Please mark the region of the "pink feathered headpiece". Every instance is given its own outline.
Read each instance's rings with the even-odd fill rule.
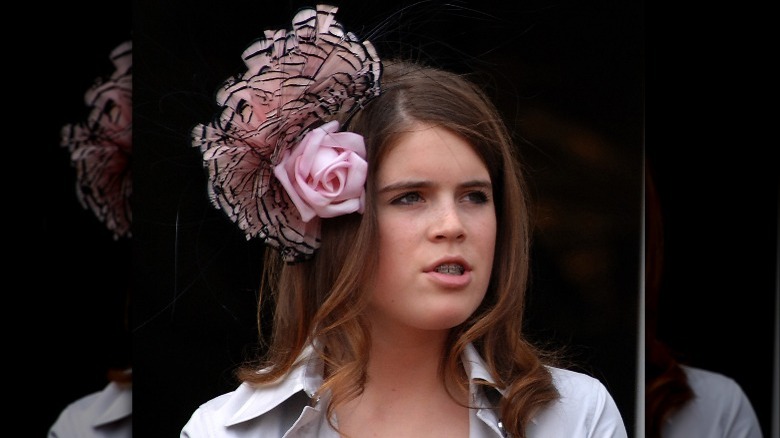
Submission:
[[[210,124],[199,124],[192,131],[192,144],[200,149],[209,177],[209,196],[214,206],[221,209],[245,232],[247,239],[258,237],[280,251],[285,262],[308,260],[319,246],[320,218],[363,211],[366,166],[363,139],[357,134],[338,131],[337,116],[348,116],[371,98],[379,94],[381,64],[373,45],[346,31],[335,18],[337,7],[325,5],[300,9],[294,17],[291,30],[266,30],[264,37],[249,46],[243,54],[247,72],[227,80],[217,92],[216,101],[222,108],[221,112]]]
[[[109,55],[116,70],[107,78],[99,77],[84,95],[85,103],[90,109],[87,120],[81,123],[65,125],[61,132],[61,146],[68,148],[72,164],[77,172],[77,196],[83,207],[91,210],[95,215],[113,234],[114,238],[130,237],[132,217],[130,202],[132,183],[130,160],[132,149],[132,41],[126,41],[117,46]]]

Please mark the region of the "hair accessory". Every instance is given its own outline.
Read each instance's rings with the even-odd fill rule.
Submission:
[[[101,222],[112,232],[115,240],[121,237],[130,237],[132,213],[129,199],[132,193],[132,185],[130,161],[132,145],[132,41],[125,41],[111,51],[110,59],[116,69],[108,78],[99,77],[84,95],[85,104],[90,108],[86,122],[65,125],[61,131],[61,146],[68,148],[72,165],[77,169],[76,188],[79,201],[85,209],[90,209]]]
[[[286,263],[310,259],[319,246],[320,218],[363,211],[365,172],[365,149],[362,137],[354,133],[338,132],[340,122],[346,120],[369,99],[379,94],[381,64],[373,45],[346,31],[335,18],[338,7],[325,5],[300,9],[293,18],[291,30],[266,30],[263,37],[249,46],[242,55],[247,70],[242,74],[229,78],[215,94],[222,111],[212,122],[195,126],[192,131],[192,146],[199,147],[209,176],[209,196],[214,206],[223,210],[244,232],[247,238],[259,237],[279,251]]]

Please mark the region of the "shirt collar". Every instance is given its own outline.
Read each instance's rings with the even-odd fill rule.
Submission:
[[[99,394],[97,398],[90,408],[93,412],[90,418],[94,418],[90,424],[94,427],[99,427],[114,422],[132,415],[132,390],[130,385],[124,385],[114,382],[110,382]]]
[[[484,361],[472,343],[469,343],[464,350],[462,357],[463,364],[470,381],[479,380],[483,380],[492,384],[496,383],[488,370],[488,369]],[[499,390],[503,395],[503,390]]]
[[[227,402],[220,408],[228,419],[225,425],[229,426],[261,416],[278,406],[298,392],[303,391],[310,397],[314,397],[323,380],[324,364],[312,345],[308,345],[300,354],[295,365],[287,375],[275,382],[264,386],[260,391],[245,382],[235,391]],[[470,380],[482,380],[494,383],[485,363],[473,345],[468,343],[462,356],[464,368]],[[489,401],[482,395],[482,391],[475,391],[472,384],[471,392],[477,405],[482,408],[491,408]]]
[[[258,417],[277,407],[296,393],[303,391],[310,397],[314,396],[317,390],[322,384],[324,371],[323,362],[315,352],[313,346],[309,345],[303,349],[290,372],[275,382],[264,385],[260,391],[246,382],[239,386],[226,403],[220,408],[228,419],[225,425],[229,426]],[[267,372],[267,370],[260,370],[259,373]]]

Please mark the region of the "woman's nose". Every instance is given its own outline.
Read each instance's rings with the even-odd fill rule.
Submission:
[[[466,232],[464,224],[455,204],[451,202],[441,206],[437,215],[432,218],[433,223],[431,229],[431,237],[435,240],[461,240],[465,238]]]

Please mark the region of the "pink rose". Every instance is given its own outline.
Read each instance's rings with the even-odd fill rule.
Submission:
[[[301,141],[291,149],[285,150],[278,165],[274,166],[274,174],[282,185],[297,208],[303,221],[307,222],[316,216],[327,218],[355,212],[362,213],[364,208],[367,167],[363,137],[352,132],[337,132],[340,124],[334,120],[307,133]]]

